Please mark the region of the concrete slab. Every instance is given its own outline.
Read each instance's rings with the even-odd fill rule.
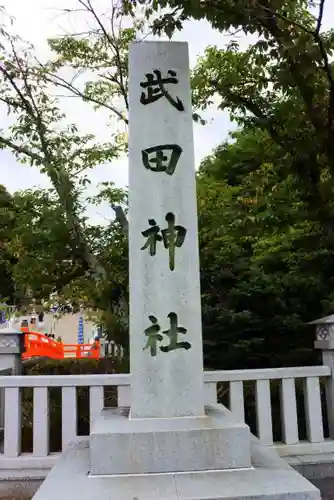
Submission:
[[[286,469],[273,471],[269,469],[263,469],[257,470],[252,470],[223,471],[215,472],[213,471],[183,474],[175,475],[175,482],[179,499],[186,500],[213,499],[217,500],[222,499],[242,498],[263,499],[269,498],[274,499],[313,499],[320,498],[320,494],[317,489],[296,472]]]
[[[104,409],[99,417],[95,421],[91,431],[90,440],[91,474],[96,475],[154,473],[224,469],[250,467],[250,434],[249,427],[245,424],[235,420],[231,412],[220,405],[213,405],[206,408],[206,416],[200,417],[134,419],[128,418],[129,409]]]
[[[262,467],[245,470],[209,471],[160,474],[123,475],[109,476],[89,476],[89,444],[85,442],[71,445],[61,456],[52,470],[33,498],[33,500],[111,500],[226,500],[238,499],[261,500],[267,499],[276,500],[320,500],[320,491],[286,464],[280,469],[280,459],[272,461],[267,468]],[[257,455],[258,463],[267,463],[268,454],[261,454],[261,448],[256,441],[252,441],[252,447],[257,449]]]
[[[80,500],[132,500],[136,499],[141,500],[177,500],[177,495],[173,475],[156,475],[152,476],[146,475],[137,476],[133,481],[133,476],[93,477],[89,476],[89,446],[87,441],[79,443],[74,443],[63,453],[34,497],[37,500]]]

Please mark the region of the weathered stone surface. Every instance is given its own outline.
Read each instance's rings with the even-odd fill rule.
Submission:
[[[132,418],[199,416],[204,415],[203,368],[197,215],[192,118],[189,75],[188,43],[144,42],[131,44],[129,60],[129,223],[130,297],[130,338],[132,385]],[[171,269],[170,248],[165,248],[162,231],[168,228],[167,214],[173,214],[176,225],[186,229],[184,241],[175,247],[174,270]],[[167,352],[160,351],[161,346],[167,347],[170,341],[164,332],[170,328],[170,313],[176,313],[178,326],[186,329],[185,333],[178,332],[178,342],[186,342],[188,349],[180,348]],[[178,83],[164,83],[164,92],[170,93],[167,99],[157,85],[152,86],[156,96],[162,96],[145,105],[141,101],[141,96],[147,97],[150,90],[143,87],[150,73],[155,81],[159,75],[156,71],[160,72],[162,78],[176,78]],[[153,324],[149,317],[157,321],[163,340],[157,342],[157,354],[152,356],[149,348],[144,349],[148,339],[144,331]],[[141,234],[156,224],[159,228],[159,239],[151,256],[149,247],[142,249],[148,238]],[[164,169],[173,154],[179,156],[174,172],[167,173]],[[167,159],[159,160],[154,152],[145,152],[148,148],[166,146],[160,153]],[[183,110],[179,110],[170,102],[171,98],[176,103],[182,102]],[[155,171],[145,166],[145,162],[154,169],[159,161],[161,171]]]
[[[11,374],[20,374],[21,368],[21,353],[23,352],[24,338],[24,334],[10,327],[11,328],[6,328],[0,329],[0,371],[11,370]]]
[[[126,413],[122,415],[119,410],[105,409],[93,425],[90,441],[91,473],[96,475],[119,474],[133,474],[190,471],[246,468],[251,466],[250,459],[250,434],[248,426],[243,423],[235,422],[228,410],[224,410],[219,404],[208,408],[204,417],[189,417],[160,419],[129,419]]]
[[[284,464],[281,469],[277,460],[271,461],[271,466],[247,470],[219,471],[210,471],[187,473],[127,475],[115,476],[100,476],[90,477],[89,472],[89,450],[86,444],[71,446],[61,457],[34,497],[34,500],[99,500],[222,500],[242,499],[247,500],[320,500],[320,493],[314,486],[292,469]],[[261,452],[257,450],[257,462],[261,462],[260,456]],[[265,464],[268,459],[264,458]]]

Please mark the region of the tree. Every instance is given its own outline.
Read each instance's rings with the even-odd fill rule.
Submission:
[[[9,34],[8,30],[2,26],[0,44],[2,55],[0,63],[0,101],[10,117],[7,129],[0,132],[0,147],[10,149],[21,162],[39,167],[41,171],[47,174],[54,188],[53,199],[59,222],[58,228],[53,223],[53,231],[58,232],[59,241],[64,240],[63,257],[60,261],[62,270],[66,262],[69,268],[65,274],[55,270],[55,274],[59,278],[57,286],[64,287],[72,283],[74,276],[93,280],[96,297],[107,286],[117,290],[117,294],[104,294],[104,307],[111,314],[120,314],[120,304],[123,305],[123,317],[128,312],[125,303],[127,287],[116,279],[99,259],[94,243],[93,232],[81,212],[80,198],[89,179],[86,171],[96,165],[119,157],[125,149],[124,134],[114,134],[112,143],[99,144],[93,135],[81,134],[76,124],[66,124],[66,116],[61,110],[56,87],[51,85],[56,80],[58,89],[63,81],[58,75],[66,61],[59,58],[52,63],[42,64],[35,60],[32,47],[25,43],[17,37]],[[42,250],[45,254],[39,261],[30,263],[35,267],[44,264],[54,233],[49,235],[44,226],[41,230],[41,240]],[[52,211],[47,213],[41,209],[47,200],[42,192],[37,204],[42,211],[37,215],[50,222]],[[124,225],[124,213],[119,194],[111,203]],[[91,83],[90,89],[92,102],[94,92],[101,95],[101,86],[93,92]],[[62,47],[69,47],[72,41],[66,40]],[[110,104],[109,109],[118,116],[116,109]],[[28,234],[23,248],[30,245]],[[54,264],[58,267],[59,261],[55,259]],[[112,90],[112,83],[106,91]],[[124,77],[120,72],[120,82]],[[121,70],[119,65],[114,71]],[[112,35],[116,41],[117,34]],[[48,286],[47,278],[44,288]],[[28,250],[26,260],[30,255]],[[55,278],[50,278],[50,284]],[[98,66],[98,52],[96,58]],[[117,59],[117,63],[123,63]]]
[[[84,269],[80,263],[73,258],[73,245],[61,204],[55,193],[51,190],[34,189],[14,193],[13,200],[16,216],[9,247],[17,262],[13,267],[13,273],[17,287],[23,294],[28,285],[37,299],[43,299],[56,289],[61,290],[67,283],[84,274]]]
[[[324,4],[321,0],[317,16],[312,15],[309,1],[271,0],[264,2],[250,0],[194,1],[155,0],[147,10],[148,17],[159,6],[171,6],[172,12],[155,21],[155,29],[170,32],[187,18],[206,19],[218,30],[238,29],[259,35],[259,39],[244,52],[239,51],[235,41],[225,50],[209,48],[196,67],[192,78],[194,103],[199,113],[218,98],[221,108],[228,108],[241,129],[231,145],[224,145],[203,164],[199,178],[200,227],[204,328],[207,361],[213,367],[242,364],[246,351],[249,364],[279,363],[297,345],[308,346],[309,337],[301,338],[305,331],[301,324],[310,316],[333,305],[330,277],[333,273],[334,236],[332,196],[333,177],[333,78],[330,58],[333,47],[333,32],[323,33],[321,29]],[[54,88],[61,89],[108,113],[117,126],[127,127],[127,45],[135,36],[136,25],[122,30],[119,8],[110,11],[111,26],[89,0],[78,0],[78,4],[92,22],[86,34],[75,33],[49,42],[56,55],[51,62],[40,64],[33,59],[31,49],[18,53],[16,39],[2,32],[4,58],[1,64],[0,97],[14,120],[0,139],[0,144],[16,152],[19,159],[40,166],[52,181],[61,221],[57,230],[68,230],[66,249],[59,248],[59,258],[68,251],[73,270],[78,269],[78,276],[61,285],[65,293],[79,295],[99,305],[121,337],[126,329],[127,295],[125,236],[127,223],[124,214],[126,200],[107,188],[104,193],[115,208],[121,207],[119,221],[110,228],[91,228],[83,217],[79,198],[87,179],[84,174],[86,168],[115,157],[126,148],[126,135],[117,135],[111,144],[98,145],[94,137],[81,135],[76,127],[65,126]],[[277,345],[283,337],[285,347],[279,352]],[[64,70],[71,72],[72,79],[64,79]],[[129,11],[135,7],[135,1],[124,6]],[[262,307],[266,299],[271,307]],[[216,335],[223,327],[224,335]]]
[[[47,83],[43,77],[43,73],[31,65],[28,52],[23,53],[23,57],[17,53],[14,44],[15,39],[10,38],[9,42],[13,51],[1,61],[0,72],[3,78],[0,82],[1,100],[7,107],[8,112],[16,121],[8,127],[8,133],[0,135],[0,146],[7,147],[13,151],[19,160],[38,166],[48,175],[56,191],[64,213],[68,229],[71,234],[72,249],[76,260],[81,261],[85,268],[94,272],[98,275],[103,276],[103,270],[99,267],[85,242],[78,217],[78,202],[79,190],[75,183],[76,177],[79,185],[87,182],[87,178],[81,175],[85,170],[92,167],[98,163],[117,156],[119,151],[115,145],[88,145],[94,137],[78,135],[76,125],[69,125],[61,129],[61,123],[65,116],[56,106],[56,100],[47,95]]]
[[[200,207],[200,223],[207,225],[201,229],[202,279],[205,341],[216,349],[215,366],[219,366],[218,358],[225,350],[217,348],[217,342],[225,343],[226,362],[240,363],[240,349],[249,349],[248,362],[256,351],[265,357],[267,363],[280,363],[284,354],[286,363],[291,355],[285,346],[310,346],[310,331],[301,322],[330,311],[333,307],[332,285],[334,238],[332,191],[334,167],[334,79],[332,59],[334,44],[334,30],[322,30],[325,0],[317,2],[302,0],[224,0],[220,1],[162,0],[151,2],[146,10],[147,16],[155,15],[152,25],[156,32],[164,31],[170,36],[188,19],[207,19],[216,30],[229,33],[234,40],[223,50],[210,46],[192,74],[193,101],[198,113],[215,103],[222,109],[228,110],[232,119],[236,120],[241,130],[235,144],[222,146],[203,166],[199,185]],[[247,50],[241,51],[234,37],[239,32],[255,35]],[[283,351],[269,341],[274,331],[278,340],[285,336]],[[137,3],[124,0],[124,11],[134,15]],[[168,13],[157,17],[156,10],[167,7]],[[258,338],[260,349],[251,347]],[[265,298],[270,306],[262,310]],[[214,359],[214,349],[210,349],[210,360]]]
[[[170,36],[175,28],[180,28],[186,19],[207,19],[219,31],[242,31],[246,34],[258,35],[258,39],[245,51],[240,51],[237,42],[233,41],[224,51],[214,47],[208,48],[205,55],[199,62],[194,72],[193,84],[195,105],[204,110],[212,103],[214,98],[218,100],[220,108],[229,110],[240,125],[247,124],[267,130],[273,141],[281,147],[281,154],[288,157],[289,166],[297,176],[303,188],[304,195],[317,220],[321,220],[324,229],[333,240],[332,209],[328,194],[333,184],[334,162],[334,75],[331,60],[334,47],[334,29],[323,33],[322,28],[325,0],[319,0],[316,16],[313,11],[315,2],[304,0],[271,0],[267,1],[239,0],[206,1],[194,0],[161,0],[152,2],[147,10],[147,16],[159,8],[169,7],[169,12],[154,21],[155,32],[165,30]],[[125,2],[125,11],[133,13],[137,2]]]
[[[269,134],[261,129],[246,129],[232,134],[233,142],[224,143],[201,164],[198,183],[202,302],[205,363],[210,368],[235,368],[297,365],[314,362],[313,330],[305,323],[333,309],[333,250],[323,234],[321,224],[313,220],[297,181],[292,175],[286,176],[287,166],[278,146],[275,148]]]
[[[18,305],[25,305],[27,289],[31,290],[35,299],[43,302],[56,290],[61,301],[69,299],[74,305],[86,304],[86,306],[99,309],[99,318],[108,330],[111,338],[126,347],[128,346],[127,329],[127,308],[128,294],[127,271],[127,240],[119,223],[115,219],[104,226],[87,224],[87,220],[83,215],[83,206],[79,207],[78,213],[85,232],[85,238],[96,259],[100,262],[106,274],[106,279],[99,281],[88,279],[82,265],[73,259],[71,236],[68,230],[62,207],[54,190],[45,190],[38,189],[16,192],[11,196],[3,189],[4,196],[0,196],[1,225],[0,229],[2,246],[7,252],[1,251],[0,271],[6,270],[11,288],[3,278],[1,293],[3,298],[9,298]],[[122,190],[116,188],[110,183],[104,183],[99,194],[89,201],[97,204],[105,200],[126,206],[126,197]]]
[[[0,303],[6,299],[12,303],[14,299],[15,288],[12,271],[12,267],[15,261],[14,257],[9,250],[9,243],[12,237],[12,234],[15,221],[15,213],[14,204],[12,198],[4,186],[0,185]]]
[[[91,103],[97,108],[107,110],[111,119],[117,119],[120,124],[127,125],[128,121],[127,115],[128,111],[128,46],[135,38],[138,23],[135,19],[130,27],[123,26],[124,22],[121,10],[117,3],[112,1],[111,6],[105,13],[98,11],[90,0],[77,0],[79,10],[86,15],[88,31],[81,33],[72,33],[60,38],[50,39],[49,44],[56,57],[51,63],[45,66],[48,73],[48,79],[57,86],[66,90],[72,95]],[[61,77],[59,71],[62,67],[73,71],[71,80]],[[76,14],[77,9],[66,9],[67,15]]]

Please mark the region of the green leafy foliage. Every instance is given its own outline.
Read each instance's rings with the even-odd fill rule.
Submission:
[[[286,175],[287,165],[268,133],[258,129],[247,129],[233,134],[233,142],[226,143],[219,147],[216,152],[202,163],[198,181],[201,272],[204,347],[206,365],[211,368],[237,368],[279,366],[312,363],[317,358],[313,348],[314,330],[305,323],[333,310],[333,272],[334,258],[333,249],[322,229],[321,223],[313,219],[298,187],[298,183],[292,175]]]
[[[13,266],[15,263],[15,258],[9,248],[12,236],[12,232],[15,222],[15,217],[16,217],[14,205],[12,198],[4,186],[0,185],[0,304],[6,300],[13,302],[15,290],[15,286],[13,276]]]
[[[334,254],[333,168],[334,162],[334,76],[332,60],[334,45],[334,31],[322,29],[325,1],[316,2],[304,0],[271,0],[264,2],[245,0],[200,1],[196,0],[162,0],[150,3],[149,9],[156,13],[159,8],[167,8],[167,13],[152,21],[154,30],[171,35],[173,30],[181,28],[185,20],[207,20],[215,30],[230,34],[232,41],[223,49],[208,47],[203,57],[199,59],[192,75],[193,98],[197,117],[204,110],[215,105],[229,112],[240,128],[230,144],[224,144],[202,164],[198,182],[203,303],[203,325],[207,367],[275,366],[313,361],[311,355],[313,332],[304,322],[330,312],[333,308],[332,281]],[[253,35],[246,50],[241,50],[233,33]],[[124,10],[134,13],[138,3],[124,1]]]
[[[127,270],[128,264],[127,239],[118,221],[114,220],[103,226],[89,224],[83,215],[84,207],[80,204],[78,208],[80,226],[90,250],[104,270],[105,280],[97,280],[92,273],[83,266],[80,256],[82,250],[80,246],[74,247],[62,206],[54,190],[28,190],[14,193],[12,197],[0,185],[0,193],[1,233],[1,246],[5,249],[0,254],[0,269],[3,274],[1,293],[2,297],[18,304],[24,304],[28,287],[37,301],[43,300],[56,290],[63,300],[70,300],[75,304],[81,303],[100,311],[99,319],[109,331],[109,337],[126,347],[128,346],[128,329],[127,312],[128,290]],[[90,201],[98,204],[102,201],[126,205],[126,194],[111,183],[104,183],[99,194]]]
[[[134,35],[134,29],[114,30],[114,25],[108,33],[101,28],[101,36],[87,40],[70,37],[49,41],[54,53],[54,60],[44,64],[36,60],[33,47],[14,35],[5,23],[1,28],[0,41],[2,52],[0,62],[0,105],[9,117],[5,128],[0,130],[0,148],[7,148],[16,155],[18,161],[37,167],[48,176],[53,188],[50,192],[34,190],[15,194],[14,204],[17,211],[15,225],[10,236],[10,251],[15,261],[9,272],[15,277],[16,289],[16,299],[29,286],[36,298],[46,297],[52,291],[57,290],[61,296],[81,300],[95,308],[101,308],[114,324],[118,315],[121,319],[117,323],[127,324],[127,282],[117,270],[128,257],[124,249],[124,230],[117,221],[113,221],[106,227],[91,227],[84,216],[82,200],[85,196],[85,187],[90,183],[89,170],[98,165],[117,159],[126,149],[126,137],[123,131],[114,130],[109,143],[99,143],[93,134],[83,134],[75,123],[70,123],[59,102],[59,89],[64,87],[85,101],[108,109],[113,116],[126,122],[125,114],[117,108],[122,97],[127,107],[127,45]],[[63,79],[64,70],[70,69],[89,72],[91,80],[84,79],[85,83],[82,91],[73,86],[74,77],[70,83]],[[97,202],[104,197],[118,212],[124,196],[121,190],[105,186]],[[2,273],[7,273],[8,261],[7,256],[5,264],[0,263]],[[10,296],[13,292],[3,278],[3,283]],[[91,75],[93,71],[100,71],[100,80]],[[120,266],[115,264],[119,256]]]
[[[270,0],[263,2],[244,0],[201,1],[197,0],[153,0],[145,12],[149,20],[160,7],[169,7],[170,11],[154,21],[155,32],[165,30],[169,37],[187,19],[205,19],[219,31],[238,30],[258,36],[247,49],[242,51],[234,40],[224,49],[209,47],[194,69],[192,76],[194,120],[201,123],[201,111],[217,104],[237,121],[240,130],[203,162],[198,177],[200,244],[205,363],[208,368],[227,368],[302,364],[314,361],[313,332],[304,323],[333,310],[334,233],[333,189],[334,159],[334,84],[332,62],[334,31],[322,32],[323,0],[315,14],[313,2],[303,0]],[[124,2],[124,11],[134,17],[131,28],[121,26],[121,13],[117,7],[101,16],[89,0],[77,0],[92,24],[88,32],[49,41],[54,54],[52,61],[37,66],[31,46],[17,50],[18,40],[2,29],[0,77],[1,102],[5,104],[11,120],[8,130],[0,132],[0,146],[14,151],[20,161],[36,165],[49,176],[54,189],[52,193],[22,193],[13,197],[18,211],[7,248],[14,261],[10,266],[10,279],[23,284],[28,278],[26,270],[31,269],[34,291],[42,296],[53,287],[61,289],[63,296],[77,299],[98,308],[114,339],[127,347],[128,309],[126,194],[109,184],[103,185],[100,194],[91,201],[98,203],[102,201],[122,209],[121,216],[104,227],[87,225],[80,199],[89,180],[86,169],[117,157],[127,149],[127,134],[118,128],[127,124],[127,49],[141,23],[135,17],[136,2]],[[67,124],[54,92],[61,89],[98,109],[106,111],[116,124],[111,144],[99,144],[92,135],[81,134],[76,124]],[[36,235],[34,240],[28,230],[30,218]],[[61,72],[71,70],[73,78],[66,80]],[[49,276],[41,278],[46,269]]]

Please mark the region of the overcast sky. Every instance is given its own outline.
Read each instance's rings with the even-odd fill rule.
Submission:
[[[48,50],[46,42],[47,38],[77,30],[84,25],[77,15],[75,19],[62,15],[61,9],[77,6],[77,0],[2,0],[8,13],[12,14],[15,18],[15,31],[23,38],[30,41],[35,45],[39,59],[47,58]],[[205,118],[209,120],[206,126],[194,125],[195,151],[196,165],[220,143],[225,139],[232,128],[228,115],[221,111],[211,111],[206,114]],[[10,192],[35,186],[48,186],[48,180],[37,169],[18,164],[14,157],[6,150],[0,150],[0,182],[5,185]],[[203,54],[205,47],[212,45],[225,46],[231,39],[227,36],[213,31],[207,22],[191,22],[185,23],[183,31],[174,36],[176,40],[189,42],[190,62],[193,67],[198,56]],[[72,99],[67,99],[65,106],[71,120],[78,123],[82,131],[95,133],[102,140],[108,140],[108,135],[113,132],[103,116],[88,109],[86,105]],[[90,190],[95,191],[97,185],[100,181],[111,180],[115,182],[118,187],[125,187],[127,183],[127,157],[118,161],[96,167],[91,174],[92,185]],[[97,208],[89,207],[89,215],[95,223],[110,217],[111,213],[107,206]],[[324,28],[334,27],[334,0],[327,0],[324,21]],[[103,5],[107,5],[111,0],[95,0],[94,5],[99,5],[103,10]],[[245,47],[249,41],[244,37],[239,37],[239,42]]]

